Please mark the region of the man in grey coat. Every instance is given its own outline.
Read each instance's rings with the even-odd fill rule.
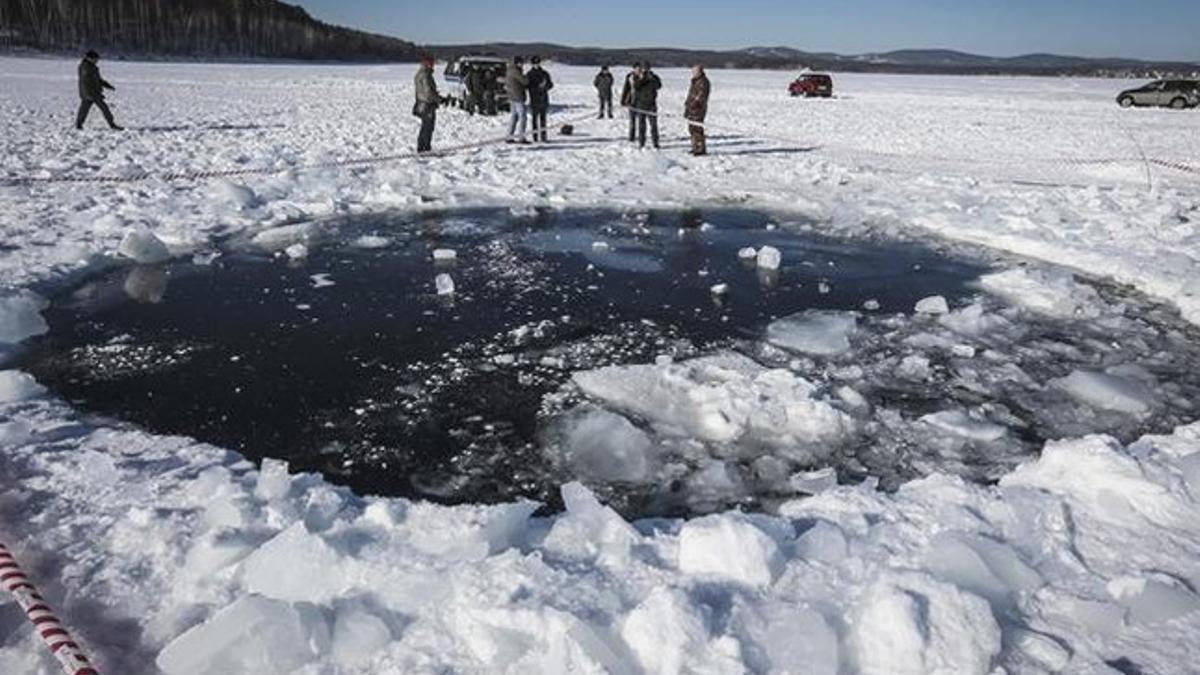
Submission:
[[[517,55],[508,66],[505,78],[505,86],[511,110],[507,143],[530,143],[526,138],[527,114],[526,100],[528,84],[528,78],[523,71],[523,58]],[[520,132],[519,137],[515,134],[519,125]]]
[[[82,129],[91,108],[94,104],[100,110],[110,128],[114,130],[123,130],[123,127],[116,124],[112,114],[104,99],[104,89],[115,90],[113,86],[101,77],[97,63],[100,57],[96,51],[88,51],[78,66],[78,88],[81,101],[77,113],[75,125],[76,129]]]
[[[426,55],[423,59],[414,79],[415,101],[413,109],[413,114],[422,120],[417,142],[417,153],[427,153],[431,151],[431,144],[436,122],[436,113],[440,103],[440,98],[433,75],[434,58]]]

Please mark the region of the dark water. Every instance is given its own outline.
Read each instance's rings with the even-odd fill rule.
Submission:
[[[560,476],[547,476],[537,442],[543,396],[560,388],[573,370],[617,363],[645,363],[664,353],[682,357],[759,336],[772,319],[810,308],[856,310],[873,298],[884,312],[907,312],[925,296],[963,297],[984,267],[909,244],[840,241],[765,225],[781,221],[769,214],[745,211],[619,213],[600,211],[560,211],[519,216],[502,209],[359,220],[326,225],[309,232],[310,256],[297,263],[238,241],[210,264],[179,263],[159,268],[131,267],[114,270],[57,299],[45,314],[52,331],[33,343],[22,367],[86,410],[136,423],[156,432],[184,434],[256,457],[286,458],[297,469],[318,470],[362,492],[456,501],[495,500],[521,495],[552,500]],[[738,249],[770,244],[783,252],[783,268],[768,276],[738,260]],[[434,276],[442,271],[451,274],[458,290],[450,298],[435,295]],[[388,237],[389,246],[369,249],[353,245],[363,233]],[[435,264],[430,252],[441,247],[456,249],[456,263]],[[727,283],[728,294],[716,298],[710,287]]]

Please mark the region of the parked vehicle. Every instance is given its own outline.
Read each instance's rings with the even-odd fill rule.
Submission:
[[[1174,109],[1181,109],[1200,106],[1200,82],[1189,80],[1157,80],[1141,87],[1124,91],[1118,95],[1117,102],[1121,107],[1126,108],[1137,106],[1151,106],[1168,107]]]
[[[818,97],[828,98],[832,96],[833,90],[833,80],[828,74],[814,73],[804,73],[789,85],[789,92],[791,96]]]
[[[470,69],[482,69],[487,75],[494,88],[496,101],[498,109],[505,110],[509,108],[507,96],[503,82],[507,61],[503,57],[476,55],[467,55],[449,61],[442,75],[447,85],[447,97],[452,105],[465,107],[467,93],[466,76]]]

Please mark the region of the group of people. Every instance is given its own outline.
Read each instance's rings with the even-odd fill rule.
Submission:
[[[555,87],[551,75],[542,67],[540,57],[532,57],[529,71],[524,71],[524,59],[517,55],[506,67],[504,85],[510,108],[507,143],[528,144],[527,129],[531,120],[533,142],[548,142],[549,92]],[[645,147],[648,129],[653,148],[660,148],[658,101],[663,82],[647,63],[637,63],[625,78],[619,103],[629,112],[629,141]],[[684,105],[684,116],[688,123],[692,155],[707,155],[705,123],[711,86],[703,67],[697,66],[692,69],[690,86]],[[429,152],[436,119],[436,111],[441,102],[433,75],[434,58],[426,57],[416,75],[414,112],[421,120],[417,148],[418,152]],[[467,102],[468,111],[495,111],[494,92],[484,69],[473,69],[466,74]],[[603,66],[592,81],[599,98],[599,118],[613,118],[613,97],[614,77],[608,66]]]

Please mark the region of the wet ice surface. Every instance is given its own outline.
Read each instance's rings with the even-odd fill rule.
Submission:
[[[1058,271],[1012,269],[1016,264],[961,250],[950,253],[869,235],[851,241],[826,238],[779,215],[742,211],[618,213],[594,211],[481,211],[385,217],[274,229],[186,263],[116,269],[59,298],[45,314],[51,333],[34,341],[21,367],[82,407],[166,433],[186,434],[257,457],[285,458],[297,469],[317,470],[362,492],[469,502],[531,497],[555,504],[559,484],[580,477],[629,516],[698,513],[734,505],[769,509],[776,500],[817,491],[835,481],[879,480],[886,488],[938,469],[989,482],[1052,439],[1100,431],[1129,439],[1192,419],[1191,402],[1199,390],[1197,337],[1172,311],[1122,289],[1088,286]],[[783,264],[776,273],[757,267],[765,246],[779,250]]]

